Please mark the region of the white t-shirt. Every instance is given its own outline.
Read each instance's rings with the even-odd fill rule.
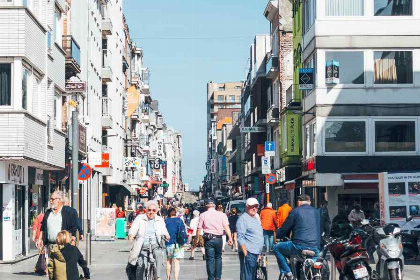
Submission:
[[[194,229],[193,230],[193,235],[191,236],[196,236],[197,230],[199,219],[199,217],[197,217],[193,218],[190,222],[190,228]],[[201,231],[200,235],[203,235],[203,231]]]

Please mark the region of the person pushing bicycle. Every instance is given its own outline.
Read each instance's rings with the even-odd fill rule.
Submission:
[[[133,243],[131,248],[126,271],[129,279],[132,280],[140,280],[144,279],[143,275],[147,264],[147,258],[149,250],[152,249],[156,267],[156,279],[162,279],[165,268],[164,267],[163,258],[164,253],[162,239],[169,240],[170,237],[163,218],[157,215],[158,209],[158,204],[154,201],[149,201],[146,205],[146,214],[141,214],[136,217],[129,231],[128,238],[129,236],[129,241]]]

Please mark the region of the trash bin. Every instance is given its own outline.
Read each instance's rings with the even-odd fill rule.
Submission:
[[[126,232],[126,219],[124,218],[117,218],[116,221],[116,238],[121,239],[125,239],[127,235]]]

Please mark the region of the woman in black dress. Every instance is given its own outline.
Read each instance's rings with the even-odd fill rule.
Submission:
[[[239,217],[236,208],[233,208],[231,211],[229,218],[228,216],[229,225],[232,235],[233,242],[232,249],[233,251],[237,252],[238,250],[237,237],[237,233],[236,224]]]

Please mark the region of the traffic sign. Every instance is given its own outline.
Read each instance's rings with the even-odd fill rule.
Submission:
[[[266,177],[266,183],[271,184],[277,183],[276,182],[276,175],[271,173],[272,174],[267,174]]]
[[[266,193],[269,194],[270,192],[270,184],[268,183],[266,183]]]
[[[275,156],[275,145],[273,141],[266,141],[265,144],[265,155],[266,157],[271,156]]]
[[[92,174],[92,170],[90,166],[86,164],[82,164],[82,166],[79,172],[78,177],[79,180],[86,180],[90,178]]]
[[[262,161],[262,174],[270,174],[271,172],[271,165],[270,158],[268,157],[263,157],[265,156],[261,157]]]

